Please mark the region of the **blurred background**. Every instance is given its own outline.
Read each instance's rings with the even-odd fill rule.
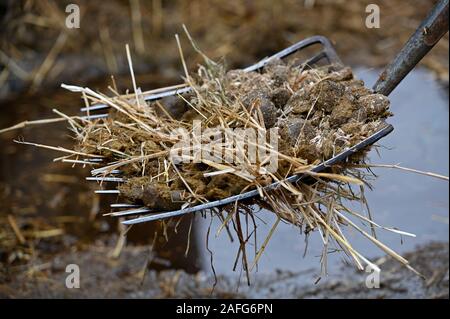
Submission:
[[[237,248],[223,235],[215,239],[215,223],[208,248],[204,243],[209,222],[198,217],[195,221],[189,253],[185,258],[189,221],[182,221],[177,233],[171,232],[169,241],[163,236],[154,237],[159,225],[142,225],[129,230],[126,242],[122,240],[117,222],[102,216],[111,201],[93,194],[98,185],[86,183],[87,169],[51,162],[59,153],[14,144],[13,140],[20,137],[28,141],[71,148],[73,141],[64,123],[25,128],[0,134],[0,297],[279,297],[340,297],[344,296],[373,297],[448,297],[448,183],[392,170],[375,170],[380,177],[374,183],[375,189],[368,196],[376,222],[415,233],[418,238],[405,240],[384,233],[379,238],[406,255],[429,277],[425,284],[383,257],[380,252],[353,234],[355,245],[372,258],[379,258],[389,269],[383,289],[370,291],[363,286],[365,279],[343,264],[339,256],[331,259],[330,274],[315,285],[319,272],[320,241],[310,237],[307,254],[303,255],[306,244],[296,229],[284,224],[271,241],[253,278],[252,287],[239,287],[240,270],[232,270]],[[392,60],[435,2],[429,0],[349,1],[331,0],[229,1],[209,0],[174,1],[152,0],[77,1],[47,0],[7,0],[0,3],[0,129],[23,121],[55,117],[51,109],[56,108],[67,114],[78,114],[82,102],[79,97],[60,88],[61,83],[85,86],[105,92],[113,76],[121,93],[132,87],[124,45],[130,44],[137,83],[144,91],[181,82],[182,67],[174,35],[180,34],[186,62],[192,71],[201,60],[184,35],[182,24],[186,26],[202,51],[212,59],[222,61],[230,68],[244,67],[307,37],[318,34],[329,37],[345,64],[353,66],[355,73],[372,86],[383,67]],[[447,34],[390,97],[394,116],[390,121],[397,130],[383,142],[382,154],[372,153],[373,162],[397,164],[448,175],[448,118],[449,42]],[[65,268],[68,263],[79,263],[82,274],[82,289],[68,289],[64,286]],[[81,13],[80,28],[66,28],[66,6],[77,3]],[[380,9],[380,28],[366,28],[366,5],[376,3]],[[214,292],[210,250],[214,255],[213,261],[219,282]],[[263,212],[268,223],[260,226],[262,234],[270,229],[272,216]]]

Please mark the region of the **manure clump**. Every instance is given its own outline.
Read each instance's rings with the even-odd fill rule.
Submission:
[[[364,86],[364,82],[355,78],[350,68],[339,65],[327,65],[313,68],[294,60],[288,63],[274,59],[258,72],[226,71],[222,65],[205,58],[205,66],[200,66],[196,74],[186,74],[186,85],[192,90],[179,96],[148,102],[132,99],[135,95],[107,97],[85,88],[73,89],[83,93],[92,104],[100,102],[110,105],[108,118],[80,122],[74,156],[82,155],[102,158],[91,171],[93,176],[106,177],[119,173],[120,202],[136,204],[151,214],[178,210],[240,194],[255,189],[260,196],[219,207],[210,211],[212,217],[217,216],[222,224],[218,232],[225,228],[230,236],[234,229],[240,244],[238,255],[247,274],[257,263],[280,220],[295,226],[306,235],[318,229],[324,243],[322,265],[326,266],[326,256],[330,250],[330,245],[346,254],[359,269],[364,269],[361,263],[377,267],[356,251],[344,235],[342,227],[349,227],[362,234],[402,264],[407,265],[406,260],[379,242],[374,233],[376,227],[396,233],[395,229],[382,227],[372,221],[370,214],[354,212],[348,205],[356,201],[367,207],[363,186],[369,186],[373,175],[365,163],[370,146],[354,154],[341,163],[333,165],[318,173],[312,170],[317,165],[352,147],[386,126],[385,119],[391,115],[388,97],[373,92]],[[255,250],[253,265],[249,264],[246,246],[251,237],[256,237],[256,222],[257,212],[255,204],[274,213],[276,220],[262,246]],[[369,226],[370,232],[366,231],[346,217],[348,214]],[[305,178],[296,182],[290,182],[285,178],[301,173]],[[277,182],[277,187],[269,189],[264,187]]]
[[[110,162],[119,161],[128,157],[144,157],[148,154],[162,154],[151,159],[120,165],[127,179],[119,188],[122,197],[156,210],[168,210],[179,209],[184,202],[196,202],[220,199],[256,188],[251,182],[258,179],[259,172],[246,178],[233,172],[205,177],[203,173],[218,168],[209,165],[188,163],[177,164],[177,171],[170,166],[166,151],[175,144],[169,132],[182,128],[193,130],[192,123],[196,120],[206,127],[223,126],[230,128],[248,127],[248,121],[252,121],[265,132],[272,128],[278,128],[278,152],[286,156],[279,158],[279,170],[272,173],[281,178],[293,173],[295,165],[304,167],[324,161],[365,139],[383,126],[385,118],[391,115],[387,98],[366,88],[363,81],[355,79],[349,67],[330,65],[305,70],[294,63],[286,63],[281,60],[273,60],[260,72],[245,72],[241,70],[224,71],[221,66],[216,66],[214,77],[210,69],[202,68],[193,83],[195,90],[181,97],[169,97],[149,104],[139,113],[141,123],[136,123],[134,118],[112,108],[108,118],[94,130],[88,130],[85,137],[76,148],[79,152],[96,153],[104,157]],[[133,106],[128,105],[130,114],[138,112]],[[150,130],[138,129],[139,124],[145,124]],[[275,181],[274,176],[268,176],[266,180]],[[354,156],[357,162],[362,159]],[[285,157],[292,157],[290,162]]]

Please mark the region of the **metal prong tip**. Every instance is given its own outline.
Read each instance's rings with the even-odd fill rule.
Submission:
[[[146,101],[151,101],[160,99],[166,97],[173,96],[186,93],[192,90],[192,88],[190,87],[184,87],[186,88],[174,89],[170,89],[164,92],[147,95],[143,95],[143,99]],[[88,107],[84,107],[80,109],[83,112],[99,110],[108,108],[111,106],[103,104],[99,104],[97,105],[93,105]],[[106,114],[102,114],[100,115],[104,115]],[[91,116],[95,116],[97,115],[93,115]]]
[[[122,224],[129,225],[174,217],[203,210],[221,206],[259,195],[259,190],[252,190],[250,191],[211,202],[204,203],[199,205],[178,210],[151,215],[143,216],[121,222]],[[376,142],[393,131],[393,125],[388,125],[381,129],[369,137],[348,149],[340,153],[334,157],[312,168],[311,171],[316,173],[321,171],[344,160],[356,152]],[[301,174],[299,175],[292,175],[284,180],[293,183],[301,179],[307,175]],[[269,190],[278,187],[281,181],[277,181],[264,187],[264,189]]]
[[[126,210],[118,212],[114,212],[109,214],[108,215],[116,217],[121,216],[131,215],[147,213],[151,212],[150,208],[142,207],[141,208],[135,209]]]
[[[62,159],[62,162],[69,163],[77,164],[90,165],[98,165],[98,163],[90,161],[77,160],[69,159]]]
[[[110,115],[106,113],[104,114],[98,114],[85,116],[81,116],[80,118],[85,120],[89,120],[96,119],[105,118],[109,116]]]
[[[118,190],[95,190],[94,192],[97,194],[120,194],[120,191]]]
[[[85,158],[84,161],[93,162],[101,162],[104,160],[101,158]]]
[[[171,212],[169,213],[163,213],[151,215],[144,216],[128,220],[122,221],[122,224],[127,225],[131,225],[146,222],[154,221],[177,216],[184,214],[184,211],[183,213],[177,212],[177,214],[171,214]]]
[[[123,182],[126,181],[122,178],[114,177],[86,177],[86,180],[91,181],[111,182]]]
[[[99,104],[97,105],[93,105],[88,107],[84,107],[80,109],[82,112],[91,111],[99,110],[109,108],[109,106],[104,104]]]

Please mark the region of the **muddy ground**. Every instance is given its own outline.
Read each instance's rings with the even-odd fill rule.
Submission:
[[[50,259],[37,259],[33,266],[20,274],[11,278],[9,274],[1,274],[0,297],[7,298],[145,298],[449,298],[449,265],[448,260],[449,248],[448,243],[433,242],[404,255],[427,279],[422,279],[388,257],[379,258],[375,261],[382,269],[379,288],[366,288],[366,273],[357,272],[351,267],[341,266],[341,276],[323,280],[316,284],[316,271],[312,269],[298,273],[279,271],[271,274],[253,275],[257,280],[249,287],[235,277],[217,277],[217,284],[213,290],[214,278],[203,271],[193,275],[181,270],[149,271],[144,275],[143,270],[149,258],[148,247],[142,246],[130,246],[125,248],[118,259],[104,258],[113,247],[106,245],[91,246],[88,249],[59,254]],[[65,270],[67,264],[77,263],[80,268],[80,288],[68,289],[65,285],[67,274]],[[154,260],[155,264],[162,261]]]
[[[188,258],[184,257],[188,224],[184,223],[167,244],[163,237],[155,241],[153,255],[149,258],[149,246],[153,241],[156,225],[148,224],[133,228],[128,234],[127,245],[121,249],[116,222],[102,216],[114,198],[98,197],[92,193],[98,186],[84,181],[88,170],[51,162],[59,153],[21,146],[12,141],[17,138],[70,148],[73,143],[64,123],[41,127],[30,127],[0,135],[0,297],[242,297],[263,297],[318,298],[322,297],[423,298],[448,298],[448,243],[431,243],[411,252],[405,256],[428,278],[423,281],[389,259],[381,258],[386,273],[383,281],[385,288],[368,290],[364,286],[364,274],[356,274],[352,267],[343,267],[343,277],[324,278],[315,286],[318,269],[298,274],[282,272],[255,276],[252,286],[248,289],[243,281],[237,293],[237,279],[232,276],[222,276],[211,295],[213,279],[209,268],[202,270],[198,256],[206,251],[203,245],[192,246]],[[121,93],[131,87],[124,50],[125,43],[131,43],[139,87],[148,89],[179,83],[182,70],[173,35],[182,32],[181,23],[185,23],[205,53],[214,58],[224,57],[230,67],[245,66],[308,36],[320,33],[331,38],[346,64],[380,68],[392,59],[434,2],[424,0],[400,1],[380,1],[382,28],[368,29],[364,27],[365,5],[371,1],[280,1],[272,7],[273,1],[244,2],[236,1],[198,1],[162,3],[157,0],[142,4],[145,50],[139,50],[131,17],[131,9],[127,1],[113,1],[106,8],[93,1],[76,1],[85,12],[81,29],[70,32],[56,51],[52,49],[64,28],[61,23],[64,19],[64,1],[17,1],[1,2],[0,14],[2,33],[0,37],[0,129],[22,121],[54,117],[53,108],[58,108],[68,114],[77,114],[82,103],[77,94],[70,94],[58,88],[62,81],[105,91],[110,75],[115,73]],[[439,79],[448,85],[448,34],[422,63]],[[81,268],[81,290],[65,289],[65,265],[76,262]],[[195,68],[197,60],[187,41],[182,39],[189,67]],[[149,269],[141,286],[143,268]],[[304,3],[315,3],[310,8]]]

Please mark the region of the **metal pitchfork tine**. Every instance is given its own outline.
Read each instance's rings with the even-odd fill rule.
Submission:
[[[325,59],[328,64],[343,65],[330,41],[326,37],[320,36],[314,36],[303,40],[287,48],[244,69],[244,72],[250,72],[260,70],[271,61],[277,59],[283,59],[305,48],[318,44],[322,46],[323,50],[301,64],[307,67],[313,65],[322,60]],[[189,92],[193,89],[188,86],[180,85],[176,85],[165,88],[148,91],[154,93],[148,94],[142,94],[145,101],[155,101],[166,97],[184,94]],[[81,108],[81,111],[88,112],[88,115],[84,116],[85,119],[95,119],[108,117],[108,113],[100,114],[91,114],[92,111],[108,109],[111,106],[104,104],[98,104]],[[85,178],[89,181],[106,182],[124,182],[125,180],[118,177],[109,176],[94,176]],[[115,189],[113,190],[96,190],[95,193],[100,194],[108,194],[117,195],[121,193]],[[126,215],[143,213],[144,206],[135,210],[130,210],[126,212]],[[124,203],[111,208],[124,207],[122,208],[131,207]]]
[[[313,36],[297,43],[279,52],[272,56],[244,69],[245,72],[257,71],[261,69],[271,61],[275,59],[283,59],[305,48],[315,44],[319,44],[324,48],[318,53],[301,64],[304,66],[311,66],[325,58],[328,64],[343,65],[330,41],[326,37],[320,36]],[[128,225],[163,219],[173,217],[226,205],[238,201],[254,197],[259,195],[259,190],[253,190],[248,192],[237,195],[231,196],[227,198],[198,205],[174,211],[156,213],[123,221],[122,223]],[[332,165],[342,162],[352,154],[374,143],[394,130],[392,125],[387,124],[385,127],[363,141],[332,158],[313,168],[311,171],[317,173]],[[123,216],[142,213],[145,207],[110,214],[113,216]],[[300,181],[306,175],[293,175],[283,181],[294,182]],[[266,190],[273,190],[280,186],[280,182],[275,182],[263,188]],[[160,98],[160,94],[157,96],[148,96],[147,100]],[[173,91],[168,91],[166,96],[177,94]]]
[[[401,81],[439,40],[448,30],[448,0],[440,0],[417,29],[391,64],[389,64],[380,76],[373,88],[374,91],[388,96]],[[321,36],[315,36],[301,41],[286,49],[245,69],[246,72],[259,70],[274,58],[284,58],[298,51],[314,44],[321,44],[324,49],[303,64],[312,65],[325,58],[329,64],[342,64],[336,52],[328,39]],[[128,220],[121,222],[128,225],[157,220],[173,217],[221,206],[260,195],[258,189],[212,202],[174,211],[157,213]],[[315,167],[311,171],[317,173],[332,165],[345,161],[351,155],[373,144],[393,131],[393,125],[388,124],[366,139]],[[155,100],[167,96],[181,94],[181,90],[169,90],[161,93],[145,97],[146,100]],[[291,176],[284,181],[297,182],[308,175],[300,174]],[[280,182],[276,182],[264,187],[265,190],[272,190],[280,186]],[[141,212],[141,208],[125,211],[124,215]],[[182,89],[184,93],[191,89],[187,87]]]
[[[257,189],[251,191],[219,200],[171,212],[165,212],[152,215],[144,216],[124,221],[121,223],[128,225],[174,217],[203,210],[217,207],[229,204],[237,201],[254,197],[259,195],[259,191]],[[394,130],[392,125],[388,125],[368,138],[334,157],[311,169],[311,172],[317,173],[328,167],[343,161],[356,152],[374,143]],[[303,174],[299,175],[293,175],[284,180],[293,183],[299,181],[306,176]],[[275,182],[263,188],[266,190],[273,190],[280,186],[280,182]]]
[[[283,59],[303,49],[316,44],[321,44],[324,49],[302,64],[308,65],[312,65],[323,59],[327,60],[329,64],[338,64],[343,65],[330,41],[326,37],[320,36],[314,36],[303,40],[287,48],[244,69],[243,72],[250,72],[260,70],[270,61],[276,59]],[[174,89],[170,86],[167,90],[163,89],[154,90],[149,92],[158,91],[158,93],[143,94],[143,99],[146,101],[155,101],[166,97],[184,94],[189,92],[193,89],[189,86]],[[82,112],[93,111],[107,109],[111,106],[104,104],[97,104],[87,107],[80,108]],[[95,115],[90,115],[91,119],[107,117],[109,114],[97,114]],[[176,86],[180,87],[181,85]]]

